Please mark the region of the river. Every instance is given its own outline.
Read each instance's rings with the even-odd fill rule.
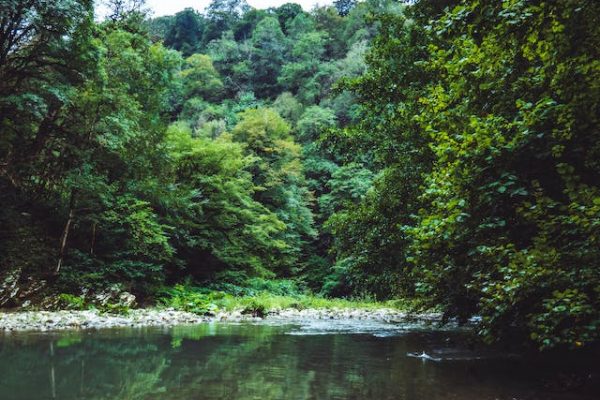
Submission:
[[[598,378],[593,364],[554,357],[538,357],[482,348],[471,341],[469,333],[461,330],[443,330],[360,321],[314,321],[291,323],[213,323],[169,328],[117,329],[94,331],[68,331],[57,333],[24,333],[0,335],[0,400],[77,399],[146,400],[255,399],[301,399],[498,400],[546,400],[597,399],[588,381]]]

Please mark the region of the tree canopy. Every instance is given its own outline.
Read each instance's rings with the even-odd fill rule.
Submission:
[[[256,278],[293,280],[302,290],[323,296],[410,299],[416,306],[442,309],[447,320],[476,321],[481,336],[490,341],[516,337],[541,348],[586,346],[597,342],[600,325],[600,62],[600,2],[588,0],[460,0],[400,2],[392,0],[342,1],[305,11],[294,2],[259,11],[242,0],[213,0],[206,10],[185,9],[173,16],[150,18],[140,1],[114,1],[108,18],[96,22],[92,0],[7,0],[0,3],[0,278],[16,275],[19,282],[41,281],[37,292],[78,294],[116,285],[151,302],[163,288],[187,281],[205,287]]]

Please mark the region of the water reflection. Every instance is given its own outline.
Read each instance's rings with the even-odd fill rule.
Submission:
[[[580,393],[559,392],[544,388],[544,370],[524,359],[495,353],[485,354],[468,347],[464,333],[415,330],[355,330],[325,329],[322,325],[288,326],[207,324],[193,327],[178,327],[166,330],[154,329],[115,330],[102,332],[75,332],[60,334],[23,334],[0,337],[0,399],[22,400],[55,399],[128,399],[160,400],[193,399],[373,399],[426,400],[447,399],[473,400],[498,399],[593,399]],[[421,353],[434,354],[437,362],[407,355]]]

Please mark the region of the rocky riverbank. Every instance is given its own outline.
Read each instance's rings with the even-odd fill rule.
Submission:
[[[116,314],[102,313],[96,310],[78,311],[37,311],[0,313],[0,331],[8,332],[29,331],[49,331],[118,328],[123,327],[144,327],[161,326],[165,327],[189,324],[196,324],[213,321],[234,322],[255,322],[267,319],[284,323],[289,322],[311,320],[341,319],[354,320],[373,320],[392,323],[413,320],[432,322],[440,321],[441,315],[434,313],[411,315],[392,309],[378,309],[374,310],[356,309],[296,309],[272,310],[263,317],[250,314],[245,314],[240,311],[219,312],[214,315],[204,316],[172,309],[136,309],[124,314]]]

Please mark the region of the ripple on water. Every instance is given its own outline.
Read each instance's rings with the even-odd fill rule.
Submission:
[[[341,334],[350,334],[371,335],[375,337],[389,337],[400,336],[410,332],[432,330],[432,324],[427,322],[413,322],[393,323],[382,321],[353,320],[351,319],[345,320],[315,320],[297,321],[297,325],[286,334],[291,335],[301,336],[318,335]]]

